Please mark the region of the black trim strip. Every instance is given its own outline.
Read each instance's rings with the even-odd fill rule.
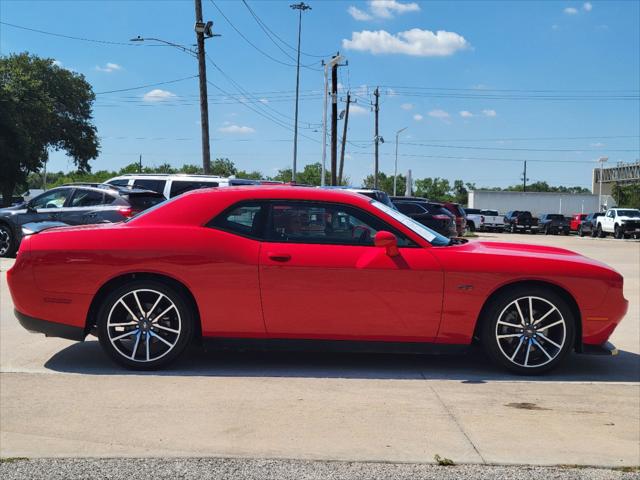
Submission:
[[[83,328],[48,321],[35,318],[24,314],[14,309],[14,313],[20,324],[27,330],[33,333],[42,333],[48,337],[56,337],[79,341],[83,341],[86,335]]]

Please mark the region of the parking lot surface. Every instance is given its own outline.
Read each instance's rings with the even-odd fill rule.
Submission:
[[[568,248],[611,265],[625,276],[625,296],[630,302],[629,312],[610,340],[622,351],[618,357],[572,356],[567,363],[547,376],[532,378],[513,376],[492,365],[479,351],[460,356],[441,356],[244,352],[210,352],[194,349],[167,371],[140,374],[123,370],[109,362],[92,336],[82,344],[27,333],[15,320],[4,273],[12,261],[3,259],[0,292],[0,456],[5,457],[237,457],[432,463],[436,454],[459,463],[496,464],[640,466],[640,243],[636,241],[536,235],[481,234],[481,240],[528,242]],[[17,468],[29,468],[28,462],[2,465],[2,473]],[[525,478],[495,475],[486,478]]]

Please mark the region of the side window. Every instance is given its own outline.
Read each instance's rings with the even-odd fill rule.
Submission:
[[[245,236],[256,238],[262,238],[267,217],[267,205],[262,202],[252,202],[238,205],[226,210],[208,224],[209,227],[216,228]]]
[[[392,231],[398,239],[398,246],[408,246],[413,245],[410,240],[374,216],[351,207],[332,204],[309,202],[300,203],[292,202],[273,202],[271,212],[271,216],[267,233],[267,239],[280,242],[323,244],[353,245],[372,246],[375,234],[381,230]]]
[[[406,215],[411,214],[415,214],[424,213],[424,211],[420,209],[417,205],[410,203],[398,203],[396,206],[400,212]]]
[[[32,208],[36,209],[55,208],[59,208],[63,207],[65,203],[71,192],[72,189],[65,188],[61,189],[56,189],[49,192],[43,194],[33,199],[29,204]]]
[[[171,184],[170,193],[170,197],[172,198],[188,191],[197,189],[204,188],[218,187],[220,185],[216,182],[190,181],[174,180]]]
[[[87,207],[101,205],[105,205],[104,197],[104,193],[91,190],[76,189],[71,200],[70,207]]]
[[[612,218],[615,216],[615,212],[612,210],[608,212],[606,216]]]
[[[128,186],[129,180],[127,179],[118,179],[114,180],[107,182],[108,184],[116,186]]]
[[[140,188],[154,191],[158,193],[163,194],[166,181],[164,180],[140,179],[135,179],[133,186]]]

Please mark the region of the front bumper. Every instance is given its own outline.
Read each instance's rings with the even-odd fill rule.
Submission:
[[[46,321],[26,315],[15,309],[14,310],[15,315],[21,325],[27,330],[33,333],[42,333],[48,337],[56,337],[79,341],[83,341],[86,336],[83,328],[54,322]]]
[[[610,342],[607,341],[600,345],[595,345],[583,344],[581,354],[595,355],[614,356],[619,355],[619,350]]]

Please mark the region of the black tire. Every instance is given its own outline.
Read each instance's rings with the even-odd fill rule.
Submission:
[[[538,375],[549,371],[555,368],[573,348],[575,341],[575,318],[571,309],[563,297],[557,294],[553,290],[538,286],[519,286],[504,291],[495,296],[485,310],[481,319],[480,339],[483,347],[488,356],[497,364],[516,374],[525,375]],[[512,346],[517,355],[514,362],[508,355],[511,351],[505,352],[505,344],[500,344],[497,337],[499,328],[512,328],[499,326],[498,321],[503,313],[512,305],[515,300],[523,297],[536,297],[541,300],[535,300],[534,307],[534,321],[542,316],[550,307],[545,304],[546,301],[557,309],[544,320],[538,326],[551,325],[560,317],[564,322],[564,338],[561,348],[557,349],[537,335],[532,338],[537,338],[538,345],[542,345],[554,354],[553,359],[549,360],[542,354],[542,350],[528,340],[530,349],[535,349],[534,358],[542,358],[540,366],[530,366],[526,367],[518,363],[526,351],[517,350]],[[528,319],[528,305],[526,300],[520,300],[523,316]],[[503,339],[503,342],[514,342],[519,343],[520,339],[516,338]],[[545,332],[548,336],[550,331],[540,328],[535,335]],[[540,310],[536,309],[541,306]]]
[[[579,237],[583,237],[585,236],[582,226],[579,226],[578,231],[578,233]]]
[[[165,367],[177,358],[191,342],[194,334],[194,326],[195,316],[190,304],[178,290],[164,283],[153,280],[133,280],[110,293],[104,300],[98,311],[97,324],[97,330],[100,343],[105,352],[118,364],[130,369],[141,370],[153,370]],[[120,299],[124,297],[130,302],[128,295],[135,291],[141,296],[146,295],[158,294],[165,295],[167,303],[159,303],[155,310],[150,312],[151,325],[157,325],[155,329],[150,326],[145,328],[141,326],[119,327],[108,326],[109,315],[113,311],[115,316],[119,308],[124,312]],[[122,343],[129,341],[133,342],[133,338],[143,339],[143,343],[155,346],[158,351],[159,357],[148,361],[144,358],[137,359],[140,350],[139,343],[135,343],[133,349],[133,359],[121,351],[128,348]],[[136,329],[139,333],[121,340],[110,338],[108,328],[114,329],[121,328],[120,332],[112,332],[112,335],[119,335],[122,331],[127,332],[126,328]],[[154,314],[159,315],[158,310],[171,303],[175,306],[170,311],[160,319],[153,319]],[[140,301],[145,310],[154,301],[145,302],[143,297]],[[160,336],[174,345],[169,347],[159,339],[153,338]],[[167,333],[166,328],[180,330],[177,334]],[[132,313],[139,311],[132,302]],[[164,330],[160,324],[161,321],[166,321]],[[124,320],[128,320],[131,315],[126,313]],[[161,353],[163,348],[167,349],[165,353]],[[145,343],[145,337],[151,340]],[[114,345],[118,342],[119,349]],[[140,321],[137,317],[133,321]]]
[[[515,224],[511,224],[511,225],[510,229],[511,233],[515,233],[517,232],[517,228],[516,228]]]
[[[624,234],[622,230],[619,225],[616,224],[614,227],[614,238],[618,239],[622,239],[624,238]]]
[[[4,223],[0,223],[0,257],[10,257],[14,256],[17,250],[17,239],[12,229],[9,225]]]
[[[467,226],[470,232],[475,232],[476,229],[475,226],[474,222],[469,222],[468,221]]]
[[[544,229],[544,233],[545,235],[549,235],[550,233],[548,226],[545,226]]]
[[[601,224],[598,224],[597,227],[596,232],[596,236],[599,238],[604,238],[606,237],[606,233],[602,230],[602,228]]]
[[[592,226],[591,229],[591,233],[590,235],[592,238],[596,238],[597,236],[597,230],[596,228]]]

